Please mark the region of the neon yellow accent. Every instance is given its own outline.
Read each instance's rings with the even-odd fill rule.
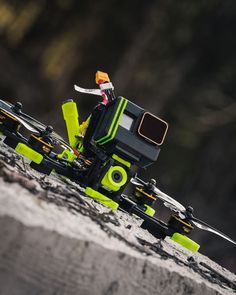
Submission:
[[[42,162],[43,158],[43,156],[39,153],[33,150],[33,149],[22,143],[18,143],[15,149],[15,151],[29,159],[37,164],[40,164]]]
[[[111,166],[103,178],[101,182],[102,185],[106,188],[113,191],[118,191],[121,187],[122,186],[127,182],[127,174],[125,170],[125,169],[120,166]],[[113,172],[120,172],[122,176],[121,180],[118,182],[114,181],[112,176]]]
[[[103,137],[97,140],[96,139],[96,143],[103,145],[104,144],[109,141],[111,141],[114,137],[118,128],[121,118],[126,107],[127,106],[128,100],[122,97],[119,104],[116,112],[113,119],[109,130],[107,134]]]
[[[146,208],[145,213],[150,216],[154,216],[155,212],[155,210],[151,207],[145,204],[144,205]]]
[[[119,155],[114,154],[113,153],[112,158],[117,161],[130,168],[131,167],[131,163],[127,161],[126,161],[118,156]]]
[[[81,137],[83,138],[84,137],[87,130],[88,126],[89,125],[91,116],[89,116],[86,121],[84,121],[81,125],[80,123],[79,128],[78,132],[80,138]]]
[[[118,209],[119,205],[119,204],[114,201],[113,200],[98,192],[89,187],[88,186],[85,190],[85,193],[92,198],[96,200],[106,206],[114,210]]]
[[[128,102],[126,99],[125,102],[123,106],[117,121],[112,133],[111,136],[101,143],[102,144],[104,144],[110,141],[115,137],[117,130],[119,126],[120,121],[126,107]]]
[[[85,149],[83,145],[81,145],[78,150],[80,152],[78,153],[82,153],[86,150]]]
[[[70,151],[65,149],[62,153],[57,155],[58,158],[63,158],[69,161],[70,162],[74,161],[77,157],[74,153]]]
[[[62,107],[63,116],[66,123],[67,132],[68,136],[69,143],[72,147],[76,147],[79,141],[77,137],[79,136],[79,117],[77,108],[76,103],[72,101],[68,101],[63,104]]]
[[[172,240],[189,250],[195,253],[196,252],[199,250],[200,247],[201,246],[186,236],[179,233],[174,233],[171,238]]]
[[[110,128],[107,134],[108,135],[106,135],[103,137],[97,140],[96,142],[99,143],[104,140],[105,140],[110,137],[110,135],[113,129],[113,127],[115,123],[119,112],[123,103],[124,99],[123,97],[122,97],[119,104],[117,108],[117,110],[112,121]]]

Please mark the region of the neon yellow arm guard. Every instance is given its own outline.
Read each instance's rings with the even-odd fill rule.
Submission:
[[[66,123],[67,132],[68,136],[69,143],[72,147],[76,147],[78,145],[79,141],[78,137],[79,135],[79,117],[76,103],[72,100],[67,100],[62,106],[62,110],[64,119]]]

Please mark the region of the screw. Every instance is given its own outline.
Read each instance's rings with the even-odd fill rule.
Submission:
[[[189,206],[186,208],[186,213],[189,215],[193,215],[194,210],[193,207]]]
[[[156,180],[155,179],[151,179],[150,182],[150,184],[156,186]]]
[[[46,132],[50,134],[51,132],[52,134],[53,129],[54,128],[50,125],[48,125],[45,130]]]
[[[22,103],[21,102],[17,102],[14,104],[14,108],[13,108],[16,113],[19,113],[21,111],[22,107]]]

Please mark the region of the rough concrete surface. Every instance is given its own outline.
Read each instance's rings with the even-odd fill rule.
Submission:
[[[83,294],[208,294],[234,294],[236,290],[236,276],[199,253],[194,255],[168,239],[159,241],[146,231],[139,227],[141,220],[119,211],[113,212],[83,195],[83,190],[77,185],[68,180],[56,175],[45,176],[31,170],[27,162],[0,142],[0,295]]]

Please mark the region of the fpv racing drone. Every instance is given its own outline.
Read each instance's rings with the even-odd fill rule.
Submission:
[[[197,252],[200,246],[188,237],[194,227],[211,232],[235,244],[236,242],[221,232],[193,216],[193,207],[186,208],[177,201],[158,189],[154,178],[147,182],[139,178],[135,172],[139,168],[146,168],[156,161],[160,151],[160,147],[164,141],[169,125],[163,120],[123,97],[115,95],[113,85],[106,73],[98,71],[96,75],[96,83],[100,85],[98,89],[85,89],[75,85],[75,90],[79,92],[101,96],[102,100],[97,104],[86,121],[80,124],[76,103],[72,100],[68,100],[62,104],[62,110],[67,129],[69,143],[65,142],[58,134],[54,132],[52,126],[46,126],[23,112],[21,103],[11,104],[0,99],[0,131],[4,137],[4,143],[31,161],[30,166],[39,172],[49,175],[52,170],[80,184],[85,190],[85,194],[114,210],[118,208],[131,214],[135,214],[143,220],[141,227],[148,230],[155,237],[164,239],[167,235],[174,241],[193,252]],[[166,223],[154,217],[155,211],[152,206],[158,198],[172,213],[168,222]],[[133,193],[128,196],[124,194],[124,190],[130,184],[134,187]]]

